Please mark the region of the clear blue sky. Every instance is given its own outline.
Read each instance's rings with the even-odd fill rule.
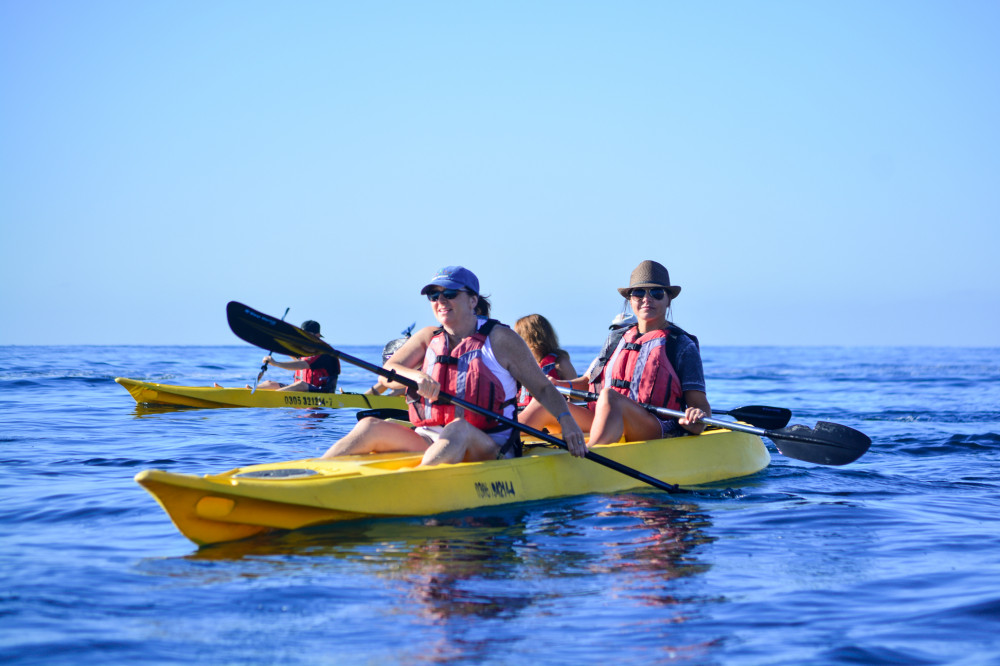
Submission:
[[[383,344],[412,322],[434,323],[419,290],[438,266],[458,263],[475,270],[502,321],[537,311],[551,318],[565,344],[600,344],[633,267],[647,257],[664,263],[684,290],[674,305],[673,319],[709,344],[1000,345],[1000,3],[993,1],[668,2],[214,2],[0,0],[0,344],[238,344],[225,323],[224,304],[235,299],[289,320],[317,319],[331,342]]]

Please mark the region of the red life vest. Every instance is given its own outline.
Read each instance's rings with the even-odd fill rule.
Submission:
[[[544,374],[549,377],[559,379],[559,375],[556,368],[557,356],[554,354],[548,354],[539,361],[539,365]],[[523,408],[532,401],[532,397],[525,387],[521,387],[518,396],[518,400],[517,404],[519,408]]]
[[[514,405],[516,397],[506,398],[502,382],[486,364],[483,353],[490,332],[499,322],[488,318],[476,332],[462,340],[454,349],[449,350],[448,337],[442,328],[436,332],[426,350],[422,370],[440,384],[441,391],[496,413],[504,413],[505,409]],[[423,396],[414,401],[410,398],[409,419],[414,426],[429,426],[446,425],[457,418],[462,418],[472,425],[482,430],[488,430],[501,425],[496,420],[452,404],[429,403]]]
[[[299,359],[309,364],[308,368],[297,370],[294,375],[294,380],[302,380],[314,387],[317,392],[332,392],[335,388],[337,379],[340,373],[339,359],[322,354]]]
[[[633,326],[625,332],[604,370],[605,385],[638,402],[681,411],[684,407],[683,393],[680,380],[672,363],[670,349],[675,346],[677,332],[671,328],[653,331],[640,335],[637,327]]]

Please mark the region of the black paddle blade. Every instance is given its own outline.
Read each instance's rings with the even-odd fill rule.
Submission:
[[[262,349],[299,357],[332,352],[332,347],[317,337],[291,324],[265,314],[238,302],[232,301],[227,304],[227,317],[230,328],[236,336]]]
[[[870,447],[871,439],[863,433],[843,425],[821,421],[813,428],[801,425],[795,425],[766,433],[783,455],[808,462],[830,465],[843,465],[853,462],[863,455]]]
[[[757,427],[770,430],[784,428],[789,422],[793,414],[790,409],[768,406],[755,406],[736,407],[734,410],[714,412],[720,414],[727,414],[739,420]]]

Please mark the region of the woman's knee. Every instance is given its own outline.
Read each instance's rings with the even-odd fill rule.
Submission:
[[[365,417],[358,421],[352,429],[352,433],[363,436],[370,436],[382,430],[385,423],[383,420],[373,417]]]
[[[452,440],[461,440],[469,436],[474,427],[462,418],[457,418],[449,423],[442,429],[441,438]]]
[[[609,412],[616,409],[620,409],[621,402],[624,397],[618,392],[608,387],[604,387],[600,392],[595,407],[595,411],[600,412]]]

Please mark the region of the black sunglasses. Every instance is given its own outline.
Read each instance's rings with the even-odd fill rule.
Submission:
[[[630,297],[640,300],[646,296],[647,292],[653,300],[662,300],[666,294],[665,289],[661,288],[656,288],[648,289],[638,288],[630,291],[629,293]]]
[[[429,301],[433,302],[437,302],[441,296],[448,300],[453,300],[464,290],[458,289],[445,289],[440,291],[433,291],[426,294]]]

